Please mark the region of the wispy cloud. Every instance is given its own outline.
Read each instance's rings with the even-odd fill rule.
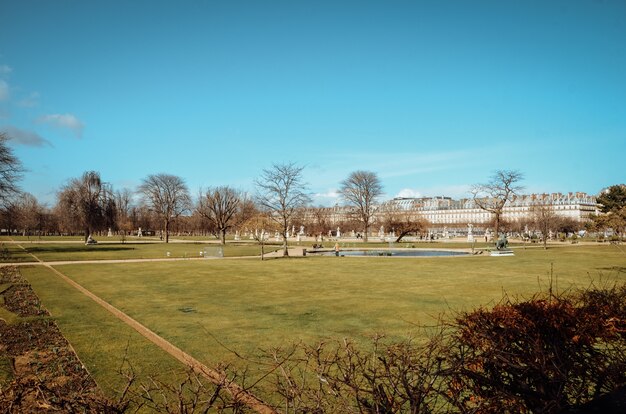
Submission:
[[[84,124],[75,116],[72,114],[50,114],[48,115],[44,115],[38,118],[36,122],[49,125],[58,128],[70,130],[78,138],[82,138],[82,133],[84,128]]]
[[[16,143],[21,145],[37,147],[48,146],[53,146],[50,142],[33,131],[26,130],[20,129],[10,125],[2,127],[1,131],[6,134],[8,138]]]
[[[0,76],[2,76],[10,74],[12,72],[12,68],[5,64],[1,65],[0,66]]]
[[[325,192],[319,192],[311,194],[312,201],[312,205],[323,205],[328,206],[337,204],[340,200],[340,195],[336,189],[331,189]]]
[[[18,102],[18,106],[26,108],[31,108],[35,107],[39,105],[39,101],[40,95],[38,92],[32,92],[26,97],[22,99]]]
[[[8,100],[9,96],[9,86],[7,82],[3,80],[0,80],[0,101],[3,101]]]
[[[397,193],[395,197],[406,198],[417,198],[422,197],[422,193],[418,191],[413,189],[407,188],[403,188],[405,189],[402,189]]]

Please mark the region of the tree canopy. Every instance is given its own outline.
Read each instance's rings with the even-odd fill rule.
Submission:
[[[601,205],[601,211],[605,213],[612,211],[618,211],[625,207],[626,207],[626,184],[617,184],[609,187],[605,190],[600,193],[597,198],[597,202]]]

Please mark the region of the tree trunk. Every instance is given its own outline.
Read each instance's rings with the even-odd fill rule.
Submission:
[[[224,245],[226,244],[225,236],[226,234],[226,229],[221,229],[220,233],[221,239],[221,244]]]
[[[401,232],[399,236],[397,238],[395,242],[396,243],[400,243],[403,237],[410,233],[410,231],[403,231],[405,232]]]
[[[165,243],[169,243],[169,220],[165,220]]]
[[[286,232],[283,235],[283,256],[288,257],[289,255],[288,250],[288,246]]]
[[[86,227],[85,230],[84,239],[84,243],[87,243],[88,237],[89,239],[90,231],[89,227]]]
[[[368,234],[369,226],[367,222],[366,221],[364,228],[364,243],[367,243],[368,241]]]
[[[500,216],[501,215],[497,212],[494,213],[495,217],[495,225],[494,223],[495,231],[495,237],[496,243],[499,238]]]

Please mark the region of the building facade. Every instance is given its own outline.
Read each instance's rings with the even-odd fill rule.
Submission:
[[[413,217],[419,216],[429,222],[431,228],[440,230],[445,227],[463,229],[469,224],[485,229],[489,226],[493,219],[493,214],[480,208],[473,198],[455,199],[444,196],[435,197],[407,198],[395,198],[381,203],[373,217],[372,224],[376,222],[380,223],[385,221],[385,217],[391,214],[409,214]],[[599,207],[595,197],[582,192],[569,193],[533,194],[515,196],[506,202],[503,209],[502,220],[510,223],[528,221],[532,220],[533,208],[538,205],[549,206],[557,215],[582,223],[588,220],[590,216],[599,214]],[[350,206],[336,206],[323,208],[325,220],[329,225],[336,226],[342,223],[354,221],[353,211]],[[305,212],[305,217],[312,219],[313,215],[309,212]]]
[[[391,211],[417,211],[425,219],[435,226],[440,225],[446,225],[456,227],[469,224],[484,225],[490,222],[493,218],[492,213],[482,209],[478,206],[474,199],[470,198],[456,200],[449,197],[427,197],[423,198],[395,198],[382,204],[380,212]],[[531,219],[533,207],[537,205],[549,206],[559,216],[569,218],[579,222],[584,222],[591,216],[599,213],[596,197],[580,192],[564,194],[560,193],[523,195],[515,196],[506,202],[503,209],[502,219],[511,222],[527,220]]]

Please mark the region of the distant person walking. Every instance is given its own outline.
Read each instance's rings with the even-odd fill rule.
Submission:
[[[339,254],[339,245],[337,242],[334,247],[335,251],[335,256],[337,256],[338,258]]]

